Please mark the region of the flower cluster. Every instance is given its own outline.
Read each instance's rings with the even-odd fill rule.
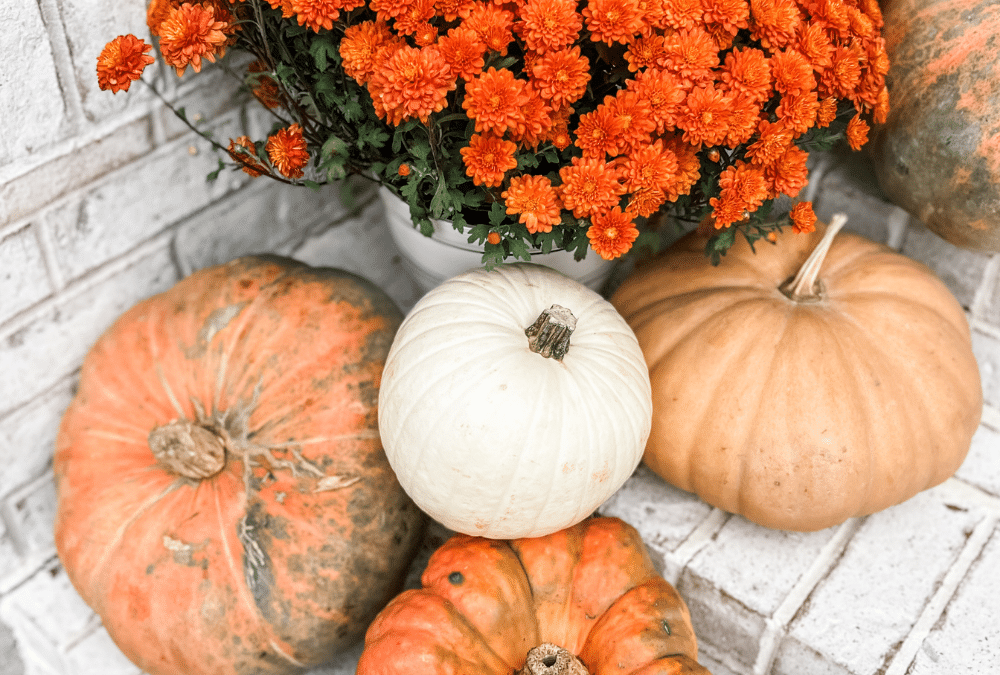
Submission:
[[[885,78],[888,66],[878,0],[202,0],[151,0],[147,23],[164,64],[182,74],[235,50],[251,54],[243,79],[258,101],[274,115],[274,128],[265,142],[238,137],[224,149],[233,166],[255,175],[308,184],[337,180],[351,172],[374,178],[407,201],[414,220],[428,232],[431,218],[448,220],[485,246],[484,263],[529,256],[529,248],[561,247],[613,259],[629,251],[643,230],[671,215],[713,229],[709,253],[724,253],[739,231],[752,242],[789,222],[796,231],[810,231],[816,219],[809,202],[797,202],[785,219],[767,220],[772,202],[783,194],[795,199],[808,181],[807,153],[842,138],[855,150],[866,142],[870,124],[884,121],[889,106]],[[98,80],[103,89],[126,90],[152,60],[149,45],[129,34],[110,42],[98,59]]]

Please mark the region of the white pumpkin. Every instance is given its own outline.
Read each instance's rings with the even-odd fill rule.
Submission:
[[[379,430],[388,459],[404,489],[419,507],[448,528],[466,534],[501,539],[542,536],[573,525],[587,517],[622,485],[640,462],[651,427],[652,404],[648,371],[634,333],[608,301],[588,288],[549,268],[525,262],[461,273],[427,293],[412,309],[396,334],[384,369],[379,398]],[[530,340],[525,331],[540,319],[540,328]]]

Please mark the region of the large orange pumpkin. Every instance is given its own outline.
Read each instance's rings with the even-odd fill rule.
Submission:
[[[992,0],[883,0],[886,48],[891,64],[887,77],[890,110],[885,124],[876,128],[871,145],[878,182],[889,198],[922,221],[927,227],[952,244],[980,251],[1000,252],[1000,4]]]
[[[741,238],[715,268],[704,255],[705,239],[695,231],[633,273],[611,299],[633,329],[644,351],[653,390],[653,424],[643,461],[670,483],[699,495],[708,503],[766,526],[794,530],[816,530],[892,506],[951,476],[967,454],[982,411],[982,390],[966,316],[949,290],[926,266],[853,233],[835,234],[843,222],[808,235],[785,232],[774,245],[757,243],[756,252]]]
[[[433,553],[422,576],[422,588],[403,591],[379,614],[366,633],[364,650],[358,663],[357,675],[533,675],[710,675],[697,661],[697,642],[686,605],[675,589],[656,572],[640,537],[633,527],[616,518],[593,517],[569,528],[545,536],[512,540],[498,540],[457,534]]]
[[[377,432],[377,399],[383,362],[402,316],[387,296],[367,281],[338,270],[315,268],[278,257],[248,257],[192,274],[168,291],[135,305],[110,327],[85,358],[77,394],[62,419],[54,461],[58,500],[55,534],[58,553],[74,586],[101,618],[113,640],[143,670],[154,675],[258,675],[296,672],[327,661],[360,637],[370,621],[399,588],[419,541],[424,518],[403,492],[387,462]]]

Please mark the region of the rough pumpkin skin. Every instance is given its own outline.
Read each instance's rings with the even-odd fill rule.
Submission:
[[[771,528],[805,531],[818,530],[895,505],[951,476],[966,456],[982,412],[982,389],[965,312],[946,287],[926,266],[856,234],[842,232],[835,237],[818,274],[819,296],[809,301],[796,301],[779,290],[801,268],[826,231],[820,222],[813,234],[782,233],[774,245],[761,241],[754,252],[742,237],[714,268],[704,254],[705,238],[695,231],[633,272],[610,299],[633,329],[644,352],[653,389],[653,423],[643,462],[669,483],[702,497],[707,503]]]
[[[112,638],[128,657],[150,675],[261,675],[294,673],[325,662],[360,637],[372,618],[399,589],[426,520],[401,489],[385,457],[377,430],[377,396],[384,360],[402,316],[391,300],[369,282],[339,270],[311,267],[279,257],[248,257],[194,273],[166,292],[143,301],[122,315],[94,346],[84,361],[78,392],[62,419],[53,463],[59,500],[54,534],[60,559],[78,592],[99,615]],[[155,428],[179,419],[193,421],[226,446],[220,471],[205,478],[183,476],[154,457],[149,440]]]
[[[885,124],[875,128],[870,148],[879,185],[891,200],[915,216],[945,240],[960,247],[989,252],[1000,252],[1000,50],[1000,5],[994,0],[883,0],[884,36],[891,66],[887,75],[890,110]]]
[[[697,642],[686,605],[674,588],[657,573],[636,530],[618,518],[592,517],[574,526],[546,536],[511,540],[497,540],[458,534],[433,553],[422,576],[422,588],[403,591],[377,616],[366,633],[365,646],[357,667],[357,675],[509,675],[522,669],[530,649],[544,643],[554,644],[577,656],[591,675],[710,675],[697,661]]]

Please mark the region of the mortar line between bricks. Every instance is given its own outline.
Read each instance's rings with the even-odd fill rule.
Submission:
[[[41,221],[33,225],[33,232],[41,252],[44,265],[54,292],[59,293],[66,285],[66,279],[60,268],[55,251],[52,235],[45,222]]]
[[[942,496],[955,503],[954,505],[959,507],[972,506],[982,508],[994,515],[1000,516],[1000,498],[992,495],[975,486],[955,477],[951,477],[942,483],[937,489]]]
[[[59,7],[54,0],[36,0],[43,19],[53,58],[56,66],[57,78],[63,101],[71,115],[71,122],[74,132],[78,131],[85,126],[86,118],[80,92],[77,86],[72,57]]]
[[[766,625],[760,640],[758,652],[752,671],[753,675],[765,675],[770,671],[782,638],[795,615],[815,588],[829,572],[839,559],[847,545],[859,528],[864,518],[853,518],[842,523],[832,537],[826,543],[808,568],[798,580],[772,615],[766,621]]]
[[[676,549],[665,556],[669,563],[670,575],[676,578],[666,580],[676,587],[681,573],[691,560],[704,546],[708,544],[727,521],[730,514],[718,508],[714,508],[692,531],[688,536]]]
[[[981,423],[997,431],[1000,431],[1000,410],[991,406],[985,405],[982,412]]]
[[[1000,516],[994,514],[984,518],[977,524],[958,557],[947,572],[940,586],[925,606],[913,627],[892,659],[884,675],[904,675],[915,658],[919,649],[948,605],[958,587],[985,546],[1000,520]]]
[[[994,255],[987,261],[979,284],[975,292],[971,305],[970,312],[975,318],[986,312],[988,300],[993,294],[993,292],[1000,283],[1000,255]]]
[[[991,336],[992,337],[1000,339],[1000,328],[974,316],[973,317],[970,322],[970,327],[974,330],[978,331]]]

